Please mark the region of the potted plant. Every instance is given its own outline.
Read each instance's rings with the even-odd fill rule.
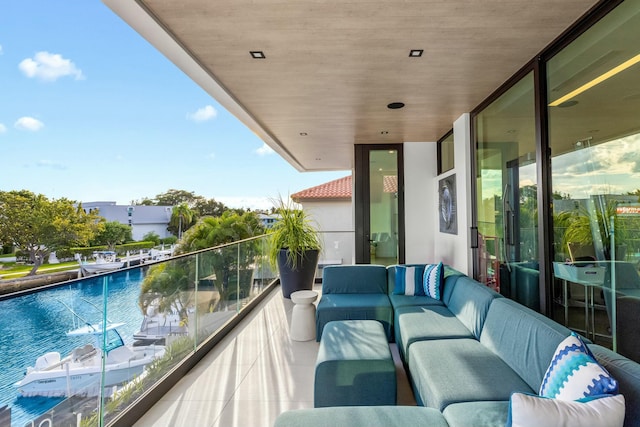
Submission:
[[[275,214],[279,217],[269,232],[270,237],[269,258],[273,267],[278,267],[283,295],[286,298],[290,298],[291,293],[300,290],[312,290],[321,245],[317,229],[315,228],[306,212],[293,206],[291,202],[285,203],[281,198],[275,202]]]

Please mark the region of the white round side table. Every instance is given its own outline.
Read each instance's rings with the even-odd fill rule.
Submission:
[[[290,297],[294,305],[292,313],[290,332],[290,338],[295,341],[309,341],[315,339],[316,324],[315,323],[315,307],[314,303],[318,296],[317,291],[303,290],[291,293]]]

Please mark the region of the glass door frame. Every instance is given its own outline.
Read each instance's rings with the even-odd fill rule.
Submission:
[[[534,58],[525,65],[474,109],[470,112],[471,160],[470,168],[472,176],[476,177],[478,172],[476,162],[478,151],[478,145],[474,123],[475,117],[494,101],[530,72],[534,72],[534,89],[536,140],[538,228],[539,276],[540,312],[553,319],[554,274],[552,269],[553,253],[553,243],[551,238],[553,231],[553,220],[552,211],[553,207],[551,173],[551,151],[548,132],[546,62],[576,39],[583,33],[623,2],[623,0],[599,1],[577,21],[554,40]],[[476,181],[472,178],[471,241],[471,248],[473,252],[473,275],[476,279],[479,275],[477,193]]]
[[[355,217],[355,264],[367,264],[371,263],[370,242],[370,213],[370,169],[369,160],[371,151],[388,150],[393,150],[397,151],[398,219],[398,263],[403,264],[405,260],[405,220],[404,197],[404,173],[403,144],[357,144],[353,147],[355,151],[354,183],[353,194]]]

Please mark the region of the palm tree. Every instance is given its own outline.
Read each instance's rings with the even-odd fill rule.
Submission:
[[[186,203],[182,203],[178,205],[173,207],[172,211],[172,215],[167,229],[178,237],[178,239],[181,239],[183,232],[190,228],[193,224],[195,218],[195,214],[189,207]]]

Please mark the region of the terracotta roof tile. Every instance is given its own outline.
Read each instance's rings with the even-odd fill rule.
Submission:
[[[352,176],[349,176],[338,179],[313,187],[298,192],[291,195],[292,199],[297,202],[301,200],[325,199],[351,199],[352,195]]]

